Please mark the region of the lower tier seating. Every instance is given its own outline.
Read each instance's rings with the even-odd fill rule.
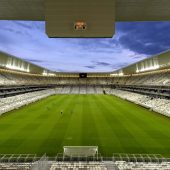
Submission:
[[[30,103],[32,103],[36,101],[49,96],[53,94],[55,94],[55,90],[53,89],[48,89],[50,90],[45,90],[39,91],[28,93],[23,94],[10,97],[8,97],[0,99],[0,115],[7,112],[18,108],[22,106],[27,105]]]
[[[111,94],[119,97],[130,101],[143,106],[147,108],[151,108],[150,109],[160,113],[169,117],[170,117],[170,101],[169,99],[165,99],[157,97],[150,96],[136,93],[127,91],[120,90],[114,89],[112,89],[109,94]]]
[[[156,162],[131,162],[121,161],[111,162],[113,161],[108,162],[102,161],[104,162],[52,162],[48,161],[47,164],[48,164],[47,168],[43,168],[44,167],[43,166],[39,166],[35,168],[39,170],[42,169],[42,168],[45,170],[47,169],[52,170],[170,170],[170,162],[160,162],[162,163]],[[34,162],[30,163],[0,163],[0,169],[7,170],[28,170],[35,169],[34,167],[33,169]],[[110,166],[107,165],[110,164]]]

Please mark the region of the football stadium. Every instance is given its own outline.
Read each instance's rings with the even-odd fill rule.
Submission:
[[[152,56],[113,71],[107,72],[59,72],[51,70],[23,59],[10,53],[0,51],[0,169],[19,170],[170,170],[170,51],[168,50]],[[86,14],[92,14],[96,1],[80,2],[76,0],[72,3],[65,0],[60,2],[53,0],[46,0],[44,5],[42,0],[14,0],[13,3],[7,0],[0,2],[0,20],[25,20],[46,21],[46,32],[49,38],[60,37],[88,38],[97,37],[112,37],[114,34],[114,23],[118,21],[145,21],[170,20],[170,2],[167,0],[162,0],[162,4],[157,0],[151,0],[149,6],[147,1],[141,0],[141,2],[134,0],[115,0],[99,1],[93,18]],[[67,16],[64,12],[68,9]],[[88,4],[92,5],[87,9]],[[72,20],[72,27],[69,21]],[[78,6],[73,6],[75,2]],[[126,8],[128,6],[130,10]]]
[[[33,166],[47,167],[47,159],[56,162],[52,165],[52,169],[58,168],[81,167],[91,166],[93,168],[101,167],[102,170],[108,166],[115,167],[124,167],[143,166],[155,168],[155,163],[158,168],[162,167],[170,169],[170,165],[167,161],[170,156],[170,101],[169,99],[170,91],[169,87],[170,83],[170,52],[168,51],[111,73],[54,73],[5,53],[1,52],[0,57],[1,62],[0,79],[1,86],[0,115],[0,142],[1,162],[32,162],[41,161]],[[102,160],[113,161],[107,165],[107,162],[103,164]],[[90,165],[86,165],[83,161],[91,161]],[[62,164],[61,161],[71,162],[73,163]],[[30,164],[25,164],[25,168],[29,168]],[[133,165],[127,162],[137,162]],[[81,161],[80,165],[74,162]],[[142,165],[140,162],[146,162]]]

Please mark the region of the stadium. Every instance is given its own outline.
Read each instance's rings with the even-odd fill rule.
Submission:
[[[0,119],[0,140],[1,162],[24,161],[37,161],[42,155],[47,154],[39,164],[45,166],[46,159],[57,161],[51,167],[68,167],[59,161],[95,160],[90,166],[98,166],[103,159],[115,160],[119,167],[133,166],[130,164],[126,166],[126,161],[152,162],[145,167],[155,165],[169,169],[170,164],[166,163],[170,155],[170,118],[170,104],[169,97],[170,91],[169,87],[170,83],[170,72],[169,68],[170,60],[170,53],[169,51],[134,64],[111,73],[54,73],[5,53],[1,52],[0,57],[1,63],[0,84],[1,82]],[[105,166],[116,166],[111,164]]]
[[[0,50],[0,169],[19,170],[112,170],[170,170],[170,51],[168,50],[113,71],[107,72],[57,72],[25,60],[18,56]],[[46,22],[46,32],[49,37],[99,37],[112,37],[114,33],[113,24],[118,21],[141,21],[170,20],[170,15],[169,11],[170,1],[163,0],[161,4],[156,0],[152,8],[148,7],[149,12],[143,13],[143,9],[147,6],[147,1],[142,1],[138,4],[135,0],[131,2],[122,0],[118,1],[108,1],[110,8],[104,2],[100,2],[106,15],[102,16],[100,6],[96,8],[96,23],[93,18],[86,18],[86,21],[77,19],[74,15],[68,18],[63,14],[64,10],[55,11],[55,7],[63,9],[67,6],[65,0],[61,3],[53,1],[46,0],[45,10],[41,0],[32,0],[26,3],[19,1],[13,4],[13,10],[6,12],[11,2],[9,0],[0,2],[0,20],[37,20]],[[91,12],[91,6],[87,11],[85,7],[88,3],[75,1],[82,7],[77,11]],[[104,25],[97,20],[101,17],[103,21],[108,18]],[[60,20],[58,28],[56,28],[56,19]],[[126,5],[129,5],[131,13],[126,9]],[[67,22],[73,18],[72,26]],[[112,13],[111,9],[115,9],[116,13]],[[68,1],[69,7],[74,8]],[[163,11],[158,14],[158,10]],[[133,16],[136,11],[138,11],[135,16]],[[63,19],[58,19],[59,15]],[[69,13],[74,12],[70,9]],[[143,7],[138,8],[139,5]]]

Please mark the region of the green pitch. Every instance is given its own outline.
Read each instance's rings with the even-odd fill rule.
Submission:
[[[99,152],[104,156],[110,156],[114,153],[150,153],[161,154],[170,157],[170,119],[158,114],[113,96],[105,95],[55,95],[57,96],[52,96],[40,101],[3,115],[0,118],[0,153],[35,153],[39,155],[46,153],[51,156],[63,151],[63,145],[95,145],[99,146]]]

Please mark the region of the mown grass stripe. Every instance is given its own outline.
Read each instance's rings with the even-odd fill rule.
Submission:
[[[160,153],[163,155],[170,157],[170,119],[163,117],[158,114],[116,97],[107,95],[55,95],[42,100],[6,114],[0,118],[0,153],[35,153],[39,155],[46,153],[51,156],[63,151],[63,145],[99,145],[99,151],[105,156],[112,156],[112,152],[143,153]],[[63,115],[59,112],[63,109]]]

